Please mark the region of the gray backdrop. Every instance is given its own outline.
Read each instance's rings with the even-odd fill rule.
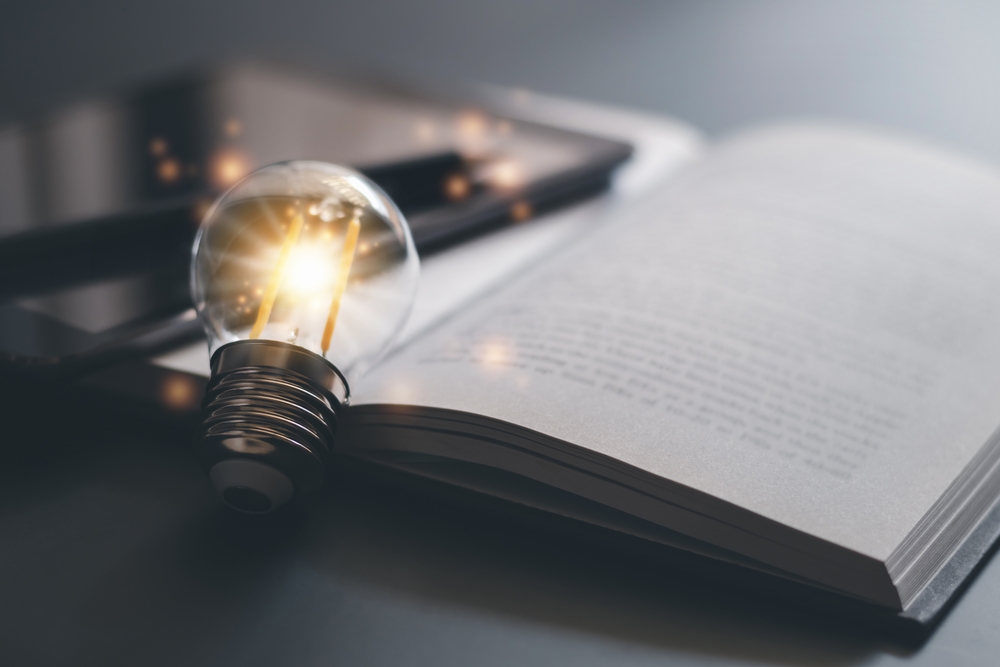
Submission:
[[[6,389],[0,465],[0,655],[7,664],[349,664],[353,665],[588,664],[995,664],[1000,647],[1000,563],[989,565],[927,646],[909,651],[853,627],[675,578],[614,552],[362,475],[338,478],[313,512],[292,526],[247,528],[223,517],[185,447],[186,428],[135,414],[101,398]],[[64,2],[0,0],[0,119],[7,120],[67,99],[216,56],[277,54],[326,66],[347,63],[440,78],[476,79],[646,108],[682,117],[715,136],[748,124],[792,116],[836,117],[892,126],[1000,160],[1000,4],[983,2],[590,2],[509,0],[479,3],[390,1],[354,2]]]

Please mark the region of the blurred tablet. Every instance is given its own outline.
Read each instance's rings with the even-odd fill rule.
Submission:
[[[186,281],[188,253],[199,219],[214,197],[258,166],[287,159],[314,159],[358,166],[385,189],[406,214],[421,254],[433,251],[499,225],[526,219],[540,211],[605,189],[613,172],[632,152],[627,144],[551,127],[496,117],[485,111],[441,100],[403,86],[369,79],[320,76],[276,66],[243,64],[194,72],[118,95],[91,99],[23,123],[0,128],[0,362],[9,368],[59,374],[87,370],[131,354],[144,353],[198,334],[190,315]]]

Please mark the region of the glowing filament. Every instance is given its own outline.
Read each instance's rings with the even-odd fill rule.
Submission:
[[[330,264],[328,254],[323,247],[316,244],[304,246],[300,244],[290,255],[287,271],[284,277],[282,289],[300,297],[307,297],[320,290],[325,289],[333,283],[334,269]],[[302,230],[308,232],[308,224]]]
[[[356,249],[360,228],[357,210],[348,225],[339,268],[339,273],[322,339],[321,347],[323,355],[327,354],[334,331],[336,320],[338,316],[343,294],[346,288]]]
[[[259,338],[268,321],[281,284],[289,257],[297,241],[304,223],[304,217],[299,213],[292,221],[277,262],[263,296],[256,320],[249,337],[253,339]]]

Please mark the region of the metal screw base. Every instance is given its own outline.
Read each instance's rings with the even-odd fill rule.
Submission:
[[[326,460],[334,445],[338,411],[348,397],[347,384],[340,372],[322,357],[297,346],[273,341],[248,340],[231,343],[218,349],[212,359],[212,374],[202,407],[202,422],[196,436],[196,447],[201,460],[222,500],[238,511],[261,514],[269,512],[292,498],[305,496],[323,484]]]

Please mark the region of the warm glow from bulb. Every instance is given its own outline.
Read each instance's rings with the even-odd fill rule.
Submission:
[[[334,365],[351,384],[370,368],[391,340],[402,330],[416,290],[420,266],[405,221],[392,201],[364,175],[345,167],[314,160],[294,160],[269,164],[249,174],[215,200],[198,231],[191,261],[190,290],[212,351],[229,344],[247,344],[235,349],[264,350],[266,343],[312,356],[314,363]],[[211,146],[206,157],[214,158],[222,151],[239,149],[252,161],[266,158],[250,147],[230,143]],[[202,160],[200,176],[207,187],[214,160]],[[160,160],[149,157],[141,145],[144,169],[152,172]],[[253,118],[243,118],[243,137],[254,136]],[[221,130],[227,114],[207,128],[223,141]],[[432,190],[442,185],[447,169],[429,182]],[[449,117],[442,115],[438,129],[440,138]],[[411,140],[407,123],[403,136]]]
[[[260,337],[270,318],[271,312],[280,290],[286,291],[297,297],[308,296],[335,284],[321,345],[324,356],[328,351],[356,252],[360,230],[360,211],[356,209],[346,231],[339,264],[335,273],[332,267],[328,255],[320,245],[310,244],[297,246],[304,225],[304,217],[299,213],[292,220],[262,299],[256,320],[248,338],[255,339]]]
[[[301,295],[326,287],[333,281],[334,273],[328,252],[324,252],[320,247],[312,246],[303,247],[299,246],[291,254],[285,279],[284,287]]]

